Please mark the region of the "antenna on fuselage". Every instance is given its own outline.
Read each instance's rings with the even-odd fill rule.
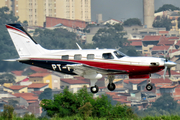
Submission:
[[[82,49],[79,45],[78,43],[75,44],[78,46],[79,50],[83,50]]]

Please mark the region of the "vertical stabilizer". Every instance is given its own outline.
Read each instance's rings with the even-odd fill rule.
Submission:
[[[7,24],[6,26],[12,40],[19,55],[21,57],[34,56],[43,54],[47,52],[47,50],[42,47],[28,34],[20,24]]]

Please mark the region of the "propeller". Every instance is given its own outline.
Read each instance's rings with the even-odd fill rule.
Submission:
[[[165,56],[164,66],[165,66],[163,77],[165,79],[166,72],[168,71],[169,77],[171,77],[171,67],[177,66],[176,65],[176,63],[169,60],[170,58],[171,57],[167,57],[169,53],[170,48],[172,53],[172,48],[174,47],[177,42],[178,41],[174,41],[174,43],[172,47],[171,45],[167,51],[166,55]]]

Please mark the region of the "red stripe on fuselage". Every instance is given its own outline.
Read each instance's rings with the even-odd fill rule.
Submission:
[[[7,25],[6,24],[7,29],[12,29],[20,32],[24,34],[27,34],[21,30],[18,29],[14,27]]]
[[[129,65],[121,64],[111,63],[96,61],[80,60],[69,60],[53,59],[49,59],[35,58],[30,59],[33,60],[44,60],[48,61],[46,60],[55,61],[63,61],[76,63],[85,64],[90,66],[99,68],[103,69],[107,70],[105,69],[120,70],[127,71],[128,74],[147,74],[154,73],[160,71],[164,69],[164,66],[143,66],[133,65]]]

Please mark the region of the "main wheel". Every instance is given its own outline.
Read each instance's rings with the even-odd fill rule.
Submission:
[[[146,90],[151,91],[153,88],[154,87],[150,84],[147,84],[146,86]]]
[[[114,83],[109,83],[107,87],[108,89],[108,90],[112,91],[115,90],[116,87]]]
[[[90,89],[92,93],[96,93],[100,90],[99,89],[97,85],[94,86],[93,85]]]

